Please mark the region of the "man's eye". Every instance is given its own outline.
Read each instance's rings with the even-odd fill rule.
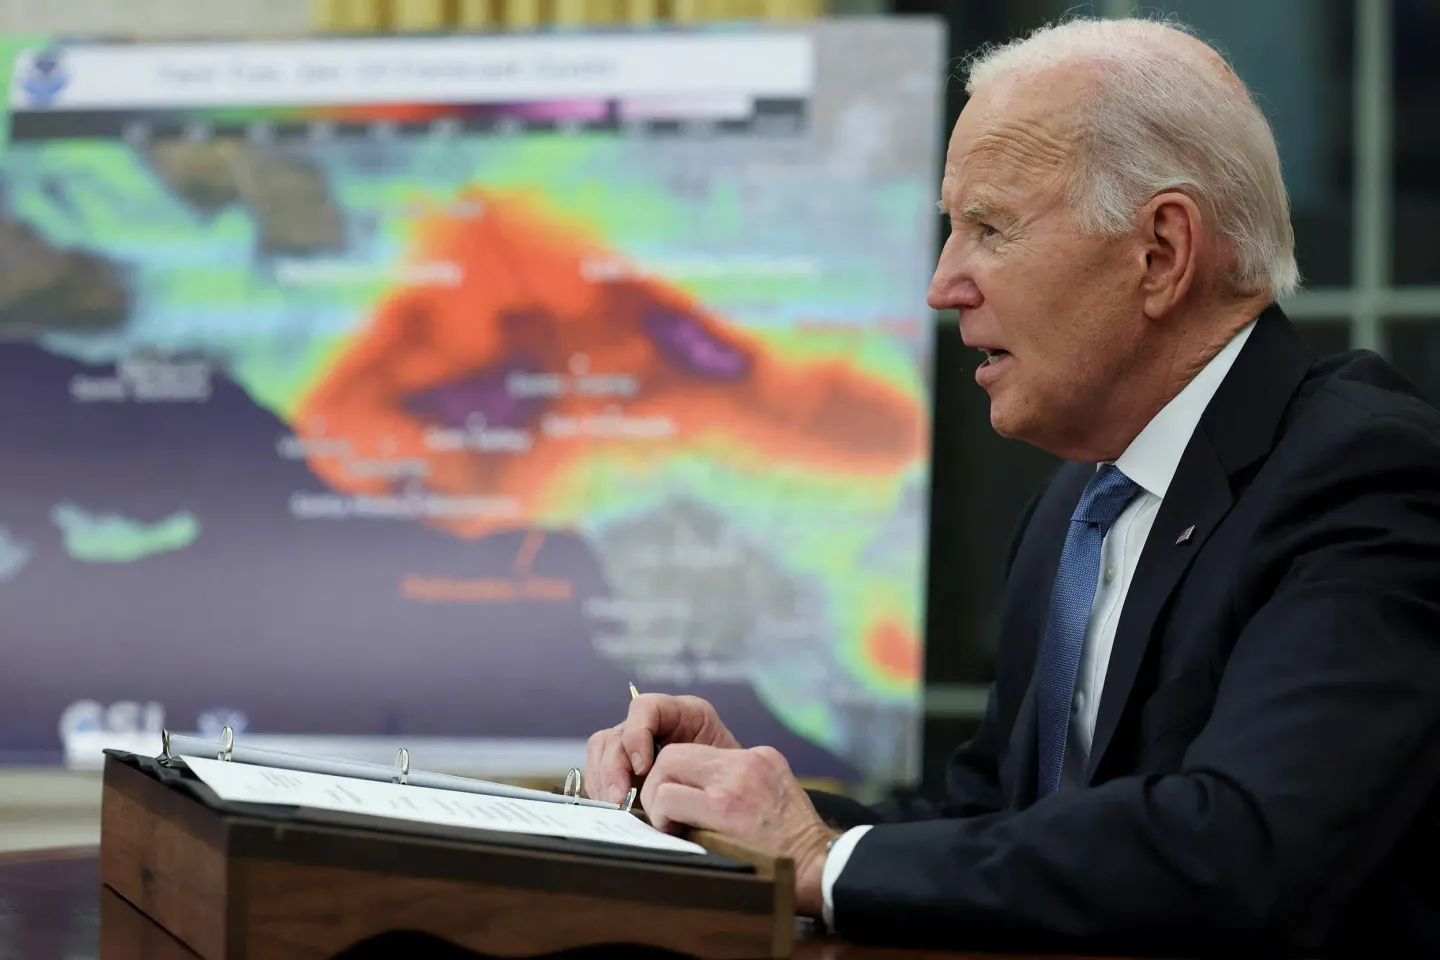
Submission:
[[[999,235],[999,231],[989,224],[983,222],[978,224],[978,228],[982,239],[987,239]]]

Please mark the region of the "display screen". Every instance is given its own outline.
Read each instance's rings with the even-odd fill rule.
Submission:
[[[100,746],[158,743],[159,728],[213,735],[225,723],[249,742],[370,759],[407,747],[415,765],[521,775],[583,763],[585,737],[624,718],[629,688],[706,697],[744,744],[777,746],[801,775],[847,780],[908,778],[917,766],[929,481],[931,321],[923,299],[935,251],[943,42],[938,24],[859,19],[793,29],[197,44],[100,44],[8,39],[10,94],[0,178],[0,582],[5,662],[0,678],[0,760],[98,763]]]

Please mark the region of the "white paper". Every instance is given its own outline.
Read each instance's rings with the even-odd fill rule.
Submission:
[[[223,800],[291,805],[403,819],[419,822],[527,834],[599,841],[651,849],[704,854],[704,847],[655,829],[626,811],[499,797],[379,782],[186,756],[184,763]]]

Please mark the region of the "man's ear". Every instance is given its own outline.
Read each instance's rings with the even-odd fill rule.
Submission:
[[[1140,222],[1145,260],[1142,288],[1145,312],[1152,320],[1166,315],[1183,299],[1195,281],[1201,241],[1201,220],[1199,208],[1192,198],[1180,192],[1166,192],[1155,197],[1142,209]]]

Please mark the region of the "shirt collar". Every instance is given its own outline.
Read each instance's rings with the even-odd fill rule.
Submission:
[[[1114,463],[1123,473],[1146,491],[1161,499],[1165,496],[1184,452],[1204,411],[1254,328],[1256,321],[1252,321],[1232,338],[1178,394],[1157,413]]]

